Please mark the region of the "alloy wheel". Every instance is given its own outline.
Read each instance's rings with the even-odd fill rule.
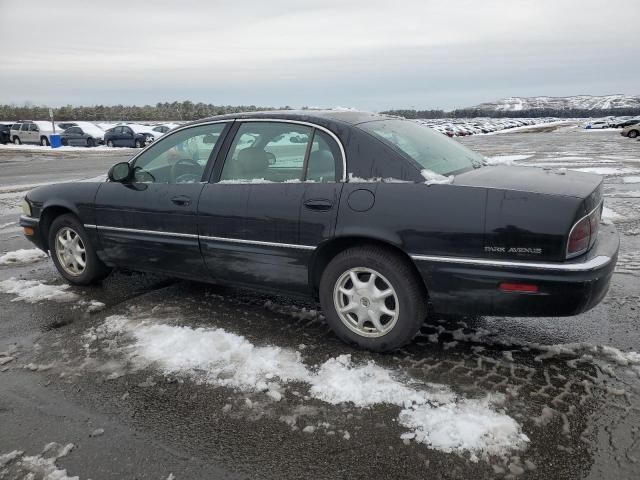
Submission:
[[[339,277],[334,286],[334,305],[340,319],[349,329],[361,336],[372,338],[384,336],[393,329],[397,322],[399,315],[399,303],[397,294],[393,286],[383,275],[376,271],[365,267],[356,267],[348,270]]]
[[[85,246],[81,238],[76,231],[69,227],[63,227],[56,233],[56,253],[58,261],[64,270],[69,274],[74,276],[78,276],[82,274],[86,267],[86,251]]]

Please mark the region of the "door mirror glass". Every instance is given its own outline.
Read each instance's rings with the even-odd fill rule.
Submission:
[[[127,162],[122,162],[115,165],[109,170],[108,175],[109,180],[116,182],[123,182],[127,180],[131,177],[132,170],[130,164]]]

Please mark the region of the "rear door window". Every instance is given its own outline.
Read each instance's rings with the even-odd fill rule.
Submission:
[[[278,183],[304,181],[304,174],[305,160],[313,131],[311,127],[292,123],[270,122],[244,122],[239,127],[224,164],[220,180],[223,183]]]

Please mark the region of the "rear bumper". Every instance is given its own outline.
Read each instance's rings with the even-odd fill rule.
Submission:
[[[597,241],[591,251],[581,257],[565,262],[528,262],[420,256],[412,256],[428,288],[431,302],[436,312],[458,314],[473,314],[532,317],[539,316],[567,316],[579,314],[596,306],[607,293],[616,262],[619,248],[619,238],[615,227],[602,225],[600,229]],[[534,284],[538,287],[538,293],[511,293],[499,291],[498,286],[502,282]]]

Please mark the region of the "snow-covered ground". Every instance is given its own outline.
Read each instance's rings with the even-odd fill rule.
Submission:
[[[305,365],[301,352],[274,346],[256,346],[243,337],[218,328],[194,328],[168,324],[151,317],[110,316],[103,325],[91,330],[87,336],[91,340],[105,342],[122,335],[128,335],[132,342],[118,348],[139,368],[146,368],[152,365],[169,375],[181,375],[210,385],[228,387],[246,392],[261,392],[274,401],[280,401],[288,388],[306,385],[311,397],[333,405],[347,404],[357,408],[370,408],[382,403],[400,407],[398,422],[407,429],[401,436],[406,440],[411,439],[446,452],[469,452],[475,456],[503,455],[526,447],[528,439],[517,422],[500,410],[504,399],[498,395],[477,399],[462,398],[445,385],[421,384],[403,374],[379,366],[373,360],[359,365],[348,355],[334,357],[315,367]]]
[[[14,251],[8,252],[4,254],[0,254],[0,266],[5,265],[9,265],[28,264],[36,262],[47,257],[47,254],[39,249],[36,248],[32,249],[21,249]],[[2,224],[0,228],[3,228]]]

